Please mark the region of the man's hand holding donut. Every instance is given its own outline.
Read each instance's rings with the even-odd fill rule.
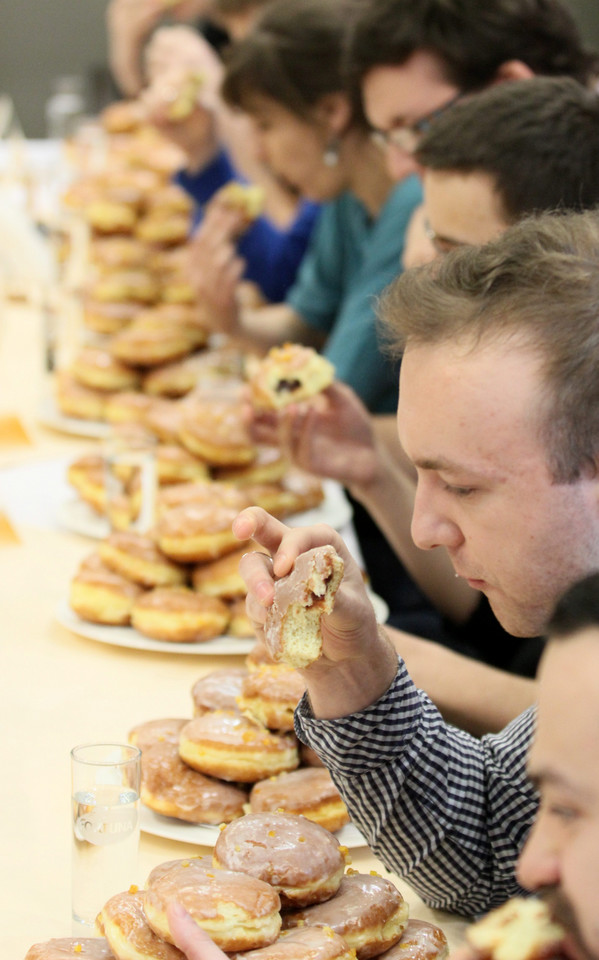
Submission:
[[[397,655],[389,640],[379,628],[358,566],[338,533],[326,525],[290,529],[258,507],[251,507],[239,514],[233,525],[233,531],[240,540],[252,538],[269,551],[270,555],[251,553],[245,555],[240,564],[240,571],[248,590],[246,605],[248,614],[260,636],[273,599],[276,579],[288,575],[299,555],[313,548],[331,544],[344,562],[344,574],[336,596],[333,612],[322,619],[322,656],[303,671],[314,715],[320,718],[334,718],[361,710],[377,700],[389,686],[397,670]]]

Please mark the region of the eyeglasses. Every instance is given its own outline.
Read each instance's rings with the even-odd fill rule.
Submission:
[[[442,256],[466,244],[460,241],[438,234],[434,229],[426,218],[423,223],[424,232],[427,238],[431,243],[436,252]]]
[[[458,91],[448,102],[409,125],[399,124],[386,131],[375,129],[371,130],[371,138],[377,145],[383,149],[394,147],[409,153],[414,153],[422,136],[426,133],[437,119],[456,104],[463,94]]]

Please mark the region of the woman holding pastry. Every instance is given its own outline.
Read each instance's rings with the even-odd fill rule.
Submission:
[[[384,158],[372,141],[366,121],[345,90],[343,71],[343,42],[347,25],[359,5],[356,0],[337,0],[324,4],[316,0],[302,0],[292,4],[278,0],[269,5],[250,34],[231,49],[221,93],[228,105],[248,114],[262,160],[282,183],[308,199],[325,204],[296,280],[283,303],[259,308],[244,307],[237,301],[237,284],[244,266],[225,228],[201,229],[194,245],[193,280],[218,329],[263,350],[290,340],[320,348],[336,369],[338,378],[352,385],[372,412],[389,413],[395,410],[397,395],[396,369],[382,356],[377,339],[372,301],[398,272],[405,226],[421,195],[418,180],[412,177],[395,186],[385,171]]]

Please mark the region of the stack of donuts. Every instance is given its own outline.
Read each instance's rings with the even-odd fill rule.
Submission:
[[[409,907],[393,883],[375,873],[363,874],[346,868],[347,852],[332,834],[301,816],[281,813],[248,814],[223,827],[211,855],[175,860],[158,865],[149,875],[143,891],[134,886],[110,898],[98,915],[96,925],[102,937],[95,940],[65,940],[33,945],[24,960],[56,960],[73,955],[77,943],[79,955],[118,960],[183,960],[183,954],[175,947],[167,912],[170,904],[179,903],[222,950],[235,957],[247,956],[249,960],[364,960],[377,956],[390,960],[443,960],[447,953],[447,939],[439,927],[409,918]]]
[[[304,681],[298,672],[284,665],[272,663],[262,643],[257,643],[247,656],[245,666],[217,670],[199,678],[192,687],[193,718],[161,718],[140,723],[129,731],[129,741],[142,750],[142,802],[154,812],[188,822],[214,824],[231,821],[248,810],[261,813],[281,811],[302,815],[330,831],[337,831],[350,822],[347,809],[329,774],[312,752],[300,746],[293,731],[293,713],[305,690]]]

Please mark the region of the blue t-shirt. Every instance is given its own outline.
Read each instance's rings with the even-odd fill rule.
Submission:
[[[237,245],[238,251],[246,263],[244,278],[258,284],[267,300],[277,303],[283,301],[297,274],[298,268],[305,253],[321,207],[309,201],[302,201],[299,206],[296,218],[288,229],[280,229],[265,217],[258,218],[244,234]],[[194,229],[201,220],[204,206],[217,190],[232,180],[241,180],[225,152],[221,151],[209,165],[197,174],[191,174],[183,170],[176,175],[175,179],[193,198],[197,205],[194,217]]]
[[[377,337],[375,310],[376,297],[400,273],[405,231],[413,211],[423,201],[420,179],[415,174],[394,187],[377,219],[373,220],[363,204],[351,193],[345,193],[324,207],[295,282],[285,300],[308,324],[328,335],[323,352],[335,366],[337,378],[352,386],[372,413],[395,413],[398,396],[398,367],[382,354]]]

